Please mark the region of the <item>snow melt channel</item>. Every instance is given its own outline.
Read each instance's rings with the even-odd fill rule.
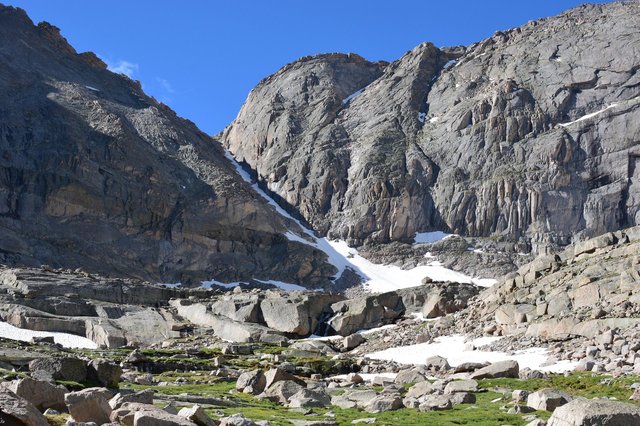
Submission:
[[[339,278],[348,267],[363,278],[365,288],[374,293],[386,292],[404,288],[414,287],[422,285],[423,278],[428,277],[435,281],[469,283],[485,287],[495,284],[497,280],[473,278],[467,275],[445,268],[438,262],[432,262],[428,265],[423,265],[410,269],[403,269],[394,265],[375,264],[359,255],[357,250],[348,246],[346,242],[341,240],[331,241],[325,238],[317,238],[313,231],[307,228],[298,220],[293,217],[281,207],[264,191],[251,178],[229,151],[225,149],[225,156],[234,166],[240,177],[244,180],[282,216],[296,223],[304,234],[304,238],[290,230],[285,234],[289,240],[309,245],[324,252],[328,256],[328,260],[338,271],[335,278]],[[433,242],[447,237],[447,234],[438,231],[429,233],[416,234],[416,242]],[[214,281],[202,282],[205,287],[208,283],[221,284]],[[238,283],[230,283],[223,286],[234,286]]]

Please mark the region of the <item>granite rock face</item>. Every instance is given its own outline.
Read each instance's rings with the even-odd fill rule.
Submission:
[[[36,266],[49,264],[55,267],[78,268],[113,276],[125,276],[165,282],[211,279],[230,281],[257,278],[317,285],[326,284],[335,272],[324,254],[307,245],[289,240],[284,234],[297,226],[280,216],[242,180],[217,143],[165,106],[144,94],[139,83],[108,71],[105,64],[92,53],[77,53],[59,33],[58,29],[46,23],[34,25],[22,10],[0,6],[0,165],[0,262]]]
[[[391,64],[370,63],[355,55],[322,55],[298,60],[261,82],[249,95],[236,120],[220,135],[221,143],[254,170],[259,182],[287,207],[325,235],[343,238],[354,244],[411,239],[415,232],[442,229],[468,236],[497,236],[532,244],[534,251],[544,252],[549,245],[565,245],[573,241],[640,223],[640,49],[640,24],[636,18],[640,10],[637,2],[584,5],[552,18],[533,21],[521,27],[496,33],[490,38],[467,47],[439,49],[425,42]]]

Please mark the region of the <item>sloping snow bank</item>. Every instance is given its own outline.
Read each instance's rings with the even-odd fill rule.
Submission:
[[[317,238],[313,232],[279,206],[266,192],[259,188],[258,184],[252,181],[250,176],[235,159],[229,151],[225,149],[225,156],[234,166],[239,175],[244,180],[282,216],[294,221],[303,232],[303,236],[297,234],[290,230],[285,234],[289,240],[309,245],[327,254],[328,260],[338,271],[335,278],[339,278],[347,267],[363,277],[365,288],[374,293],[391,291],[403,288],[421,286],[423,278],[428,277],[435,281],[470,283],[486,287],[493,285],[498,281],[491,279],[479,279],[445,268],[437,262],[407,270],[393,265],[387,265],[375,264],[359,255],[357,250],[349,247],[345,241],[331,241],[325,238]],[[434,242],[446,238],[449,234],[438,231],[416,234],[416,242]],[[213,281],[204,281],[203,286],[210,287],[211,283],[218,285],[223,284]],[[223,285],[225,287],[238,285],[236,282]],[[296,286],[303,289],[295,284],[287,284],[287,286]]]
[[[34,337],[46,337],[53,336],[55,343],[58,343],[67,348],[97,349],[97,344],[87,338],[66,333],[54,332],[33,331],[31,330],[18,328],[5,322],[0,321],[0,337],[15,340],[28,342]]]
[[[420,286],[423,278],[428,277],[435,281],[469,283],[485,287],[495,284],[496,280],[490,279],[477,279],[444,267],[438,262],[434,262],[406,270],[394,265],[375,264],[359,255],[357,250],[349,247],[344,241],[330,241],[329,243],[343,258],[347,262],[344,266],[349,266],[363,277],[365,281],[365,288],[374,293],[386,292],[404,288]]]
[[[496,352],[477,350],[465,350],[465,337],[460,335],[436,338],[436,343],[424,343],[408,346],[391,348],[366,355],[368,358],[393,361],[404,364],[424,364],[428,357],[439,355],[447,359],[451,366],[456,366],[466,362],[494,362],[506,360],[516,360],[521,369],[526,367],[540,371],[560,373],[573,370],[578,362],[562,361],[549,365],[545,365],[549,357],[547,348],[531,348],[510,354],[503,352]],[[498,337],[485,337],[470,342],[477,348],[488,345],[501,338]]]

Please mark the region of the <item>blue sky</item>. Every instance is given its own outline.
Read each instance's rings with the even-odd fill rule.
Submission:
[[[487,37],[499,30],[515,27],[534,19],[553,15],[582,3],[578,0],[481,0],[416,1],[402,0],[324,0],[319,2],[284,0],[235,0],[231,1],[197,0],[178,2],[162,0],[121,0],[99,1],[76,0],[1,0],[7,4],[25,9],[35,23],[45,20],[61,28],[62,33],[79,52],[94,51],[114,68],[141,81],[146,92],[169,105],[180,115],[193,121],[208,134],[217,133],[233,120],[251,88],[263,78],[301,56],[327,52],[355,52],[371,60],[394,60],[423,41],[430,41],[439,46],[469,44]]]

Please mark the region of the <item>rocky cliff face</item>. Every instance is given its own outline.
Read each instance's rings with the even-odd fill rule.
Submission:
[[[581,6],[556,17],[528,23],[522,27],[494,34],[491,38],[470,46],[439,49],[426,42],[391,64],[370,63],[354,55],[322,55],[297,61],[261,82],[250,94],[238,117],[220,137],[223,144],[255,170],[261,183],[321,232],[356,243],[410,239],[416,231],[443,229],[470,236],[500,236],[533,244],[541,252],[548,244],[560,244],[639,223],[640,151],[640,27],[638,2]]]
[[[55,28],[44,22],[35,27],[23,11],[0,5],[0,216],[0,262],[84,268],[114,276],[129,276],[169,282],[216,278],[225,281],[253,278],[272,279],[312,285],[324,285],[335,272],[324,254],[307,245],[288,240],[284,233],[296,227],[281,217],[243,181],[225,157],[222,148],[190,123],[176,116],[174,112],[143,93],[138,83],[107,71],[105,65],[92,53],[77,54]]]

